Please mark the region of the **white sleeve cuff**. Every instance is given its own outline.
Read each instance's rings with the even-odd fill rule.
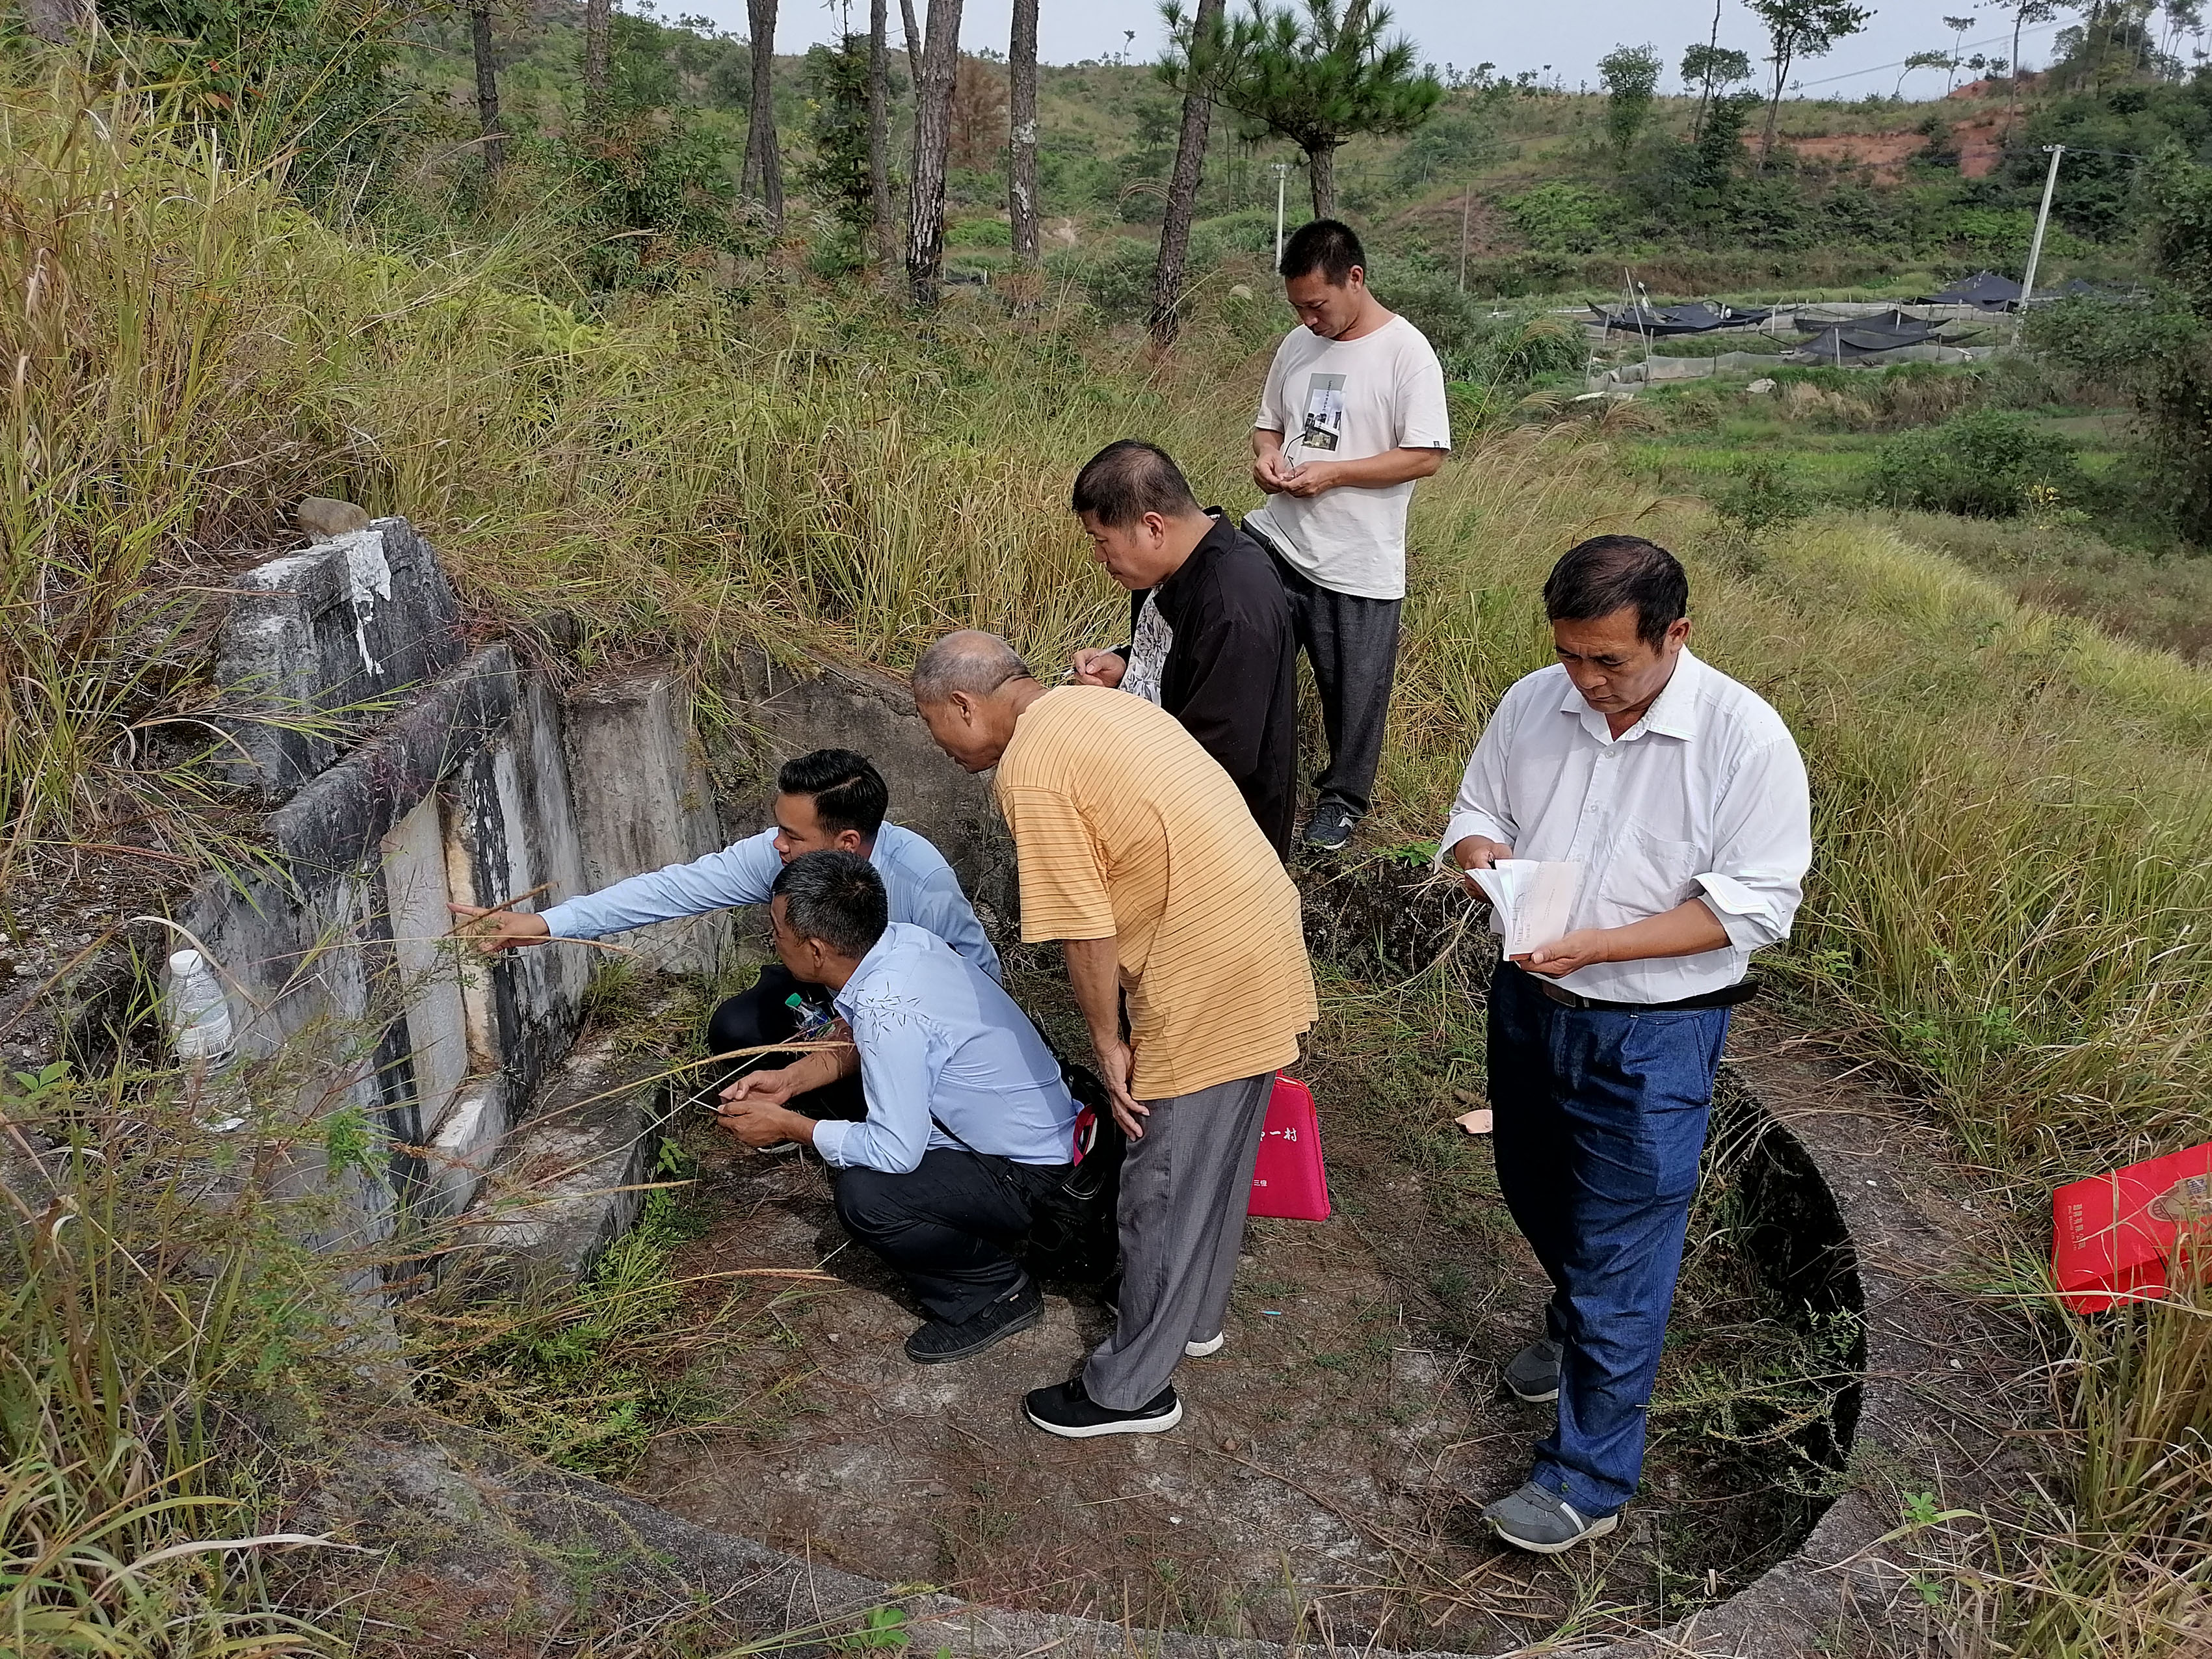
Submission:
[[[585,937],[575,927],[571,907],[563,902],[538,913],[546,923],[550,938],[569,939]]]
[[[1498,820],[1475,808],[1457,811],[1449,821],[1432,862],[1433,867],[1439,869],[1455,868],[1449,862],[1449,851],[1462,841],[1471,836],[1479,836],[1510,846],[1513,838]]]
[[[1705,872],[1694,877],[1708,908],[1713,912],[1735,948],[1748,951],[1778,942],[1779,936],[1773,925],[1771,908],[1765,898],[1740,879],[1713,872]]]
[[[846,1138],[857,1124],[843,1120],[822,1120],[817,1121],[811,1141],[815,1150],[831,1167],[842,1168],[849,1167],[843,1152]]]

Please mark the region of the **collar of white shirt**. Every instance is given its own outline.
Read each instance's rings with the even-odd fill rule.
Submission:
[[[1639,738],[1647,732],[1656,732],[1688,741],[1698,737],[1701,717],[1700,682],[1708,670],[1686,647],[1680,653],[1669,680],[1638,723],[1614,738],[1604,714],[1591,708],[1570,678],[1559,712],[1577,716],[1589,734],[1601,743],[1626,742]]]

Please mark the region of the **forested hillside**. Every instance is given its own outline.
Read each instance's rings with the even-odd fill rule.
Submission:
[[[1623,130],[1607,95],[1478,73],[1451,73],[1436,112],[1409,136],[1353,137],[1336,161],[1342,208],[1388,255],[1451,277],[1482,296],[1617,291],[1626,261],[1656,294],[1855,289],[1901,292],[1986,267],[2020,274],[2051,143],[2073,149],[2045,256],[2053,276],[2124,276],[2135,268],[2126,208],[2131,160],[2176,140],[2194,152],[2212,143],[2212,82],[2102,70],[2078,41],[2075,56],[2021,82],[1987,77],[1929,102],[1881,93],[1854,100],[1782,100],[1775,151],[1764,155],[1757,94],[1653,98]],[[1176,144],[1181,98],[1150,64],[1090,64],[1039,69],[1039,207],[1053,269],[1081,280],[1109,311],[1139,311]],[[749,46],[695,20],[667,21],[647,11],[612,18],[616,95],[650,122],[611,188],[639,228],[715,240],[683,212],[687,195],[735,192],[753,81]],[[380,75],[416,96],[406,130],[390,141],[417,163],[362,194],[363,207],[398,216],[426,180],[470,190],[474,92],[465,15],[418,22],[396,39]],[[824,270],[837,263],[836,135],[854,125],[861,76],[844,56],[822,49],[774,62],[775,107],[795,215],[787,231]],[[951,107],[948,240],[955,269],[994,270],[1006,264],[1007,66],[993,54],[961,58]],[[1295,145],[1216,120],[1198,196],[1194,267],[1268,252],[1273,233],[1277,164],[1286,165],[1290,222],[1306,216],[1304,162]],[[556,156],[580,106],[579,13],[557,3],[501,20],[495,36],[507,122],[523,144]],[[904,50],[891,52],[893,166],[912,134],[911,78]]]

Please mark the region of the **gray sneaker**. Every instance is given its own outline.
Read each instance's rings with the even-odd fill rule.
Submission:
[[[1546,1555],[1560,1553],[1578,1543],[1602,1537],[1617,1528],[1618,1513],[1587,1518],[1561,1498],[1531,1482],[1483,1509],[1482,1515],[1503,1542],[1528,1552]]]
[[[1563,1351],[1560,1344],[1545,1338],[1529,1345],[1516,1355],[1504,1367],[1502,1377],[1510,1391],[1523,1403],[1540,1404],[1558,1400]]]
[[[1318,805],[1306,826],[1303,838],[1304,845],[1312,849],[1331,851],[1343,848],[1350,841],[1354,818],[1341,803],[1325,801]]]

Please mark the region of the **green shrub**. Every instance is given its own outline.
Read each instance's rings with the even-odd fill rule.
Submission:
[[[1011,227],[1004,221],[994,218],[963,220],[947,228],[945,243],[950,247],[1006,249],[1011,247]]]
[[[1607,242],[1609,225],[1621,216],[1620,204],[1610,197],[1579,185],[1553,181],[1504,199],[1502,204],[1532,249],[1548,252],[1589,252]]]
[[[1047,258],[1047,270],[1053,276],[1072,278],[1084,291],[1092,305],[1109,321],[1139,320],[1149,315],[1157,249],[1151,242],[1134,238],[1117,237],[1102,246]]]
[[[1711,492],[1709,499],[1724,528],[1740,537],[1753,539],[1769,531],[1783,528],[1808,517],[1815,504],[1802,489],[1787,463],[1777,457],[1754,456],[1737,465],[1729,483]]]
[[[1886,442],[1877,456],[1872,489],[1876,499],[1895,507],[1989,518],[2010,517],[2025,509],[2032,487],[2057,491],[2060,499],[2071,500],[2081,491],[2082,479],[2070,442],[2015,412],[1982,409],[1954,416],[1936,426],[1908,430]]]

